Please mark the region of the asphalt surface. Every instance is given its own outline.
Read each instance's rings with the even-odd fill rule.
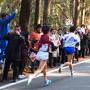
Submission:
[[[50,86],[45,86],[44,81],[42,76],[39,77],[34,79],[33,80],[29,86],[27,86],[27,82],[26,80],[20,83],[14,84],[16,83],[11,83],[12,85],[6,87],[6,89],[3,85],[3,89],[1,86],[0,89],[1,90],[90,90],[90,61],[88,61],[90,60],[86,61],[80,64],[78,64],[74,66],[74,72],[75,70],[74,75],[75,76],[70,76],[70,72],[68,68],[63,69],[62,72],[63,73],[58,73],[58,72],[57,70],[50,73],[48,73],[49,79],[53,80],[52,81],[52,84],[48,85]]]

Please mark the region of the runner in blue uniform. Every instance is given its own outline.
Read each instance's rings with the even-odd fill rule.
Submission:
[[[63,38],[63,46],[65,53],[67,56],[68,62],[64,63],[66,64],[61,65],[59,69],[60,69],[64,66],[69,66],[71,73],[72,76],[73,74],[73,69],[72,62],[75,51],[75,46],[79,44],[80,42],[80,37],[73,32],[77,29],[73,26],[70,27],[70,32],[64,35]]]

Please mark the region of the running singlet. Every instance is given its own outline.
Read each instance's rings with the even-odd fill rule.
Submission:
[[[67,33],[69,34],[65,34],[63,37],[63,47],[75,47],[76,44],[80,42],[80,40],[79,36],[73,33]]]

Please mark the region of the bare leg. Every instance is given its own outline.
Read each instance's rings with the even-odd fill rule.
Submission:
[[[46,64],[43,70],[44,79],[45,81],[48,80],[47,77],[47,72],[46,74],[47,70],[47,64]]]
[[[65,65],[60,66],[59,71],[60,72],[61,72],[61,68],[67,66],[69,66],[71,73],[72,76],[72,70],[73,66],[72,66],[73,54],[71,55],[67,55],[68,60],[69,61],[64,64]]]
[[[32,75],[29,75],[28,84],[29,86],[29,84],[32,80],[34,78],[41,73],[47,64],[47,61],[41,60],[43,61],[40,61],[39,67],[35,73],[31,76]]]
[[[73,53],[72,55],[68,55],[68,59],[69,65],[68,63],[71,73],[71,75],[73,75],[72,71],[73,67],[72,63],[73,57]]]
[[[40,64],[39,67],[36,72],[35,72],[33,76],[36,77],[38,75],[43,71],[47,64],[47,61],[42,60],[41,62],[40,60]]]
[[[47,64],[46,64],[43,70],[43,72],[45,83],[46,86],[50,84],[51,84],[52,81],[47,78]]]

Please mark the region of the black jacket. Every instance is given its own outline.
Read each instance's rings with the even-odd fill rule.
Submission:
[[[14,32],[12,33],[8,33],[5,37],[4,35],[4,39],[8,40],[8,44],[6,48],[6,58],[12,59],[15,60],[20,60],[21,58],[21,46],[24,42],[24,38],[23,37],[19,35]]]

